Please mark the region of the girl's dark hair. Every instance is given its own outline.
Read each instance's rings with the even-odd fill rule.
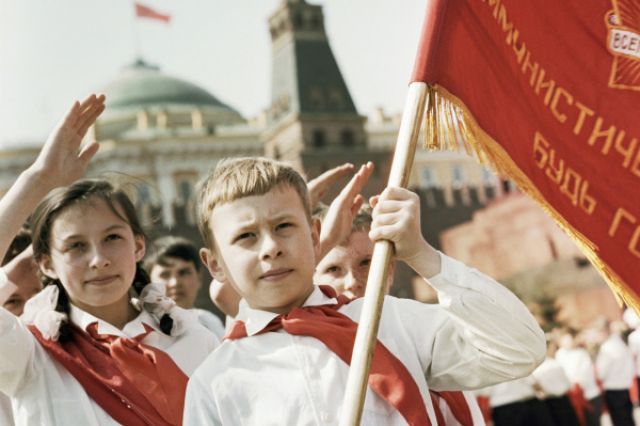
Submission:
[[[10,245],[5,256],[2,260],[1,265],[5,265],[15,257],[26,249],[31,243],[31,231],[24,225],[16,235]]]
[[[143,228],[138,218],[133,204],[124,190],[103,179],[82,179],[69,186],[54,189],[39,204],[31,217],[33,255],[36,262],[40,263],[44,257],[50,255],[51,249],[50,243],[52,226],[55,220],[62,211],[71,206],[90,202],[97,199],[103,200],[116,216],[129,224],[134,235],[145,237]],[[70,311],[70,301],[67,293],[60,281],[41,274],[43,285],[57,285],[59,292],[59,296],[56,310],[69,315]],[[132,287],[139,294],[150,281],[149,277],[138,261]],[[59,341],[64,342],[70,338],[72,330],[68,322],[61,325]],[[169,334],[172,326],[172,319],[166,314],[160,321],[160,328],[164,333]]]

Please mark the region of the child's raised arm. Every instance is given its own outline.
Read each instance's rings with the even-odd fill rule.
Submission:
[[[489,277],[457,261],[439,253],[422,237],[420,223],[420,204],[417,194],[403,188],[389,187],[378,197],[373,197],[370,202],[374,208],[370,236],[372,240],[386,239],[393,242],[397,256],[424,278],[438,292],[438,305],[447,313],[438,320],[431,309],[415,309],[415,319],[407,326],[407,330],[413,335],[417,346],[422,348],[420,352],[430,388],[437,390],[454,390],[475,388],[528,375],[543,360],[545,353],[545,341],[543,332],[523,303],[512,293]],[[422,341],[424,328],[415,324],[437,325],[436,337]],[[411,308],[407,303],[403,308],[407,314]]]
[[[321,247],[319,257],[315,260],[318,262],[335,246],[348,236],[351,232],[352,223],[354,217],[363,203],[365,199],[359,194],[373,172],[374,167],[373,163],[369,162],[362,166],[332,202],[322,223],[320,238]]]
[[[87,165],[98,149],[98,144],[94,141],[81,148],[81,143],[87,131],[104,109],[104,96],[91,95],[81,103],[75,102],[64,118],[52,132],[48,138],[34,163],[24,171],[20,175],[14,184],[0,201],[0,259],[4,256],[14,236],[43,197],[54,188],[70,184],[84,175]]]

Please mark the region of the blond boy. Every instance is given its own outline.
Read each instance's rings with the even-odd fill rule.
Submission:
[[[348,303],[313,285],[315,257],[319,249],[319,222],[311,220],[306,186],[302,178],[288,166],[266,159],[250,158],[223,161],[203,183],[199,196],[198,220],[207,247],[201,250],[202,259],[217,280],[229,280],[243,298],[232,339],[225,341],[201,366],[192,377],[187,392],[184,422],[188,425],[211,424],[336,424],[339,418],[348,369],[338,340],[349,334],[361,314],[361,299]],[[403,388],[410,400],[395,398],[370,380],[361,424],[437,424],[428,390],[451,390],[476,388],[527,375],[543,360],[545,351],[543,334],[535,320],[515,296],[489,278],[435,251],[420,235],[418,196],[404,189],[389,188],[371,202],[374,208],[370,237],[375,240],[386,239],[394,243],[397,258],[404,261],[429,282],[439,293],[440,305],[426,305],[413,301],[387,297],[379,330],[379,343],[376,354],[383,353],[392,368],[388,369],[374,361],[374,366],[391,389]],[[310,337],[311,330],[321,330],[326,327],[336,331],[333,336]],[[399,378],[389,379],[396,372]]]

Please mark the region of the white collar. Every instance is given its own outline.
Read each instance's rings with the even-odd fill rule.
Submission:
[[[164,286],[156,283],[151,283],[145,286],[138,298],[131,298],[130,303],[142,313],[126,325],[123,330],[119,330],[114,326],[103,321],[71,304],[69,320],[84,330],[90,323],[98,322],[98,332],[115,335],[131,337],[139,335],[145,331],[143,323],[147,324],[157,331],[161,318],[168,314],[173,321],[171,336],[180,336],[190,325],[195,324],[197,320],[176,305],[175,301],[166,296]],[[59,291],[57,285],[48,285],[36,295],[27,301],[21,320],[27,324],[33,324],[42,334],[47,339],[57,340],[61,324],[67,320],[67,315],[55,310],[58,300]]]
[[[236,320],[240,320],[244,322],[248,337],[256,334],[262,330],[275,318],[280,314],[267,311],[251,308],[244,298],[239,303],[239,311]],[[336,298],[331,298],[327,296],[321,291],[319,287],[314,285],[313,291],[305,301],[302,306],[313,306],[337,304],[338,302]]]
[[[157,327],[155,326],[155,322],[148,312],[143,310],[137,317],[127,323],[122,330],[105,321],[100,319],[70,303],[70,313],[69,317],[70,321],[80,328],[86,331],[88,326],[93,323],[98,323],[97,334],[104,334],[113,335],[121,337],[134,337],[146,332],[144,324],[146,324],[157,331]]]

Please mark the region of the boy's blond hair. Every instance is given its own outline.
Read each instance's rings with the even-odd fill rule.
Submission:
[[[311,215],[309,197],[306,183],[300,174],[287,164],[263,157],[246,157],[242,158],[225,159],[219,162],[213,172],[200,181],[197,190],[198,197],[196,214],[198,227],[206,246],[210,249],[214,249],[213,233],[210,221],[212,212],[216,205],[227,203],[245,197],[265,194],[278,186],[285,185],[294,189],[300,197],[307,218],[311,223]]]

